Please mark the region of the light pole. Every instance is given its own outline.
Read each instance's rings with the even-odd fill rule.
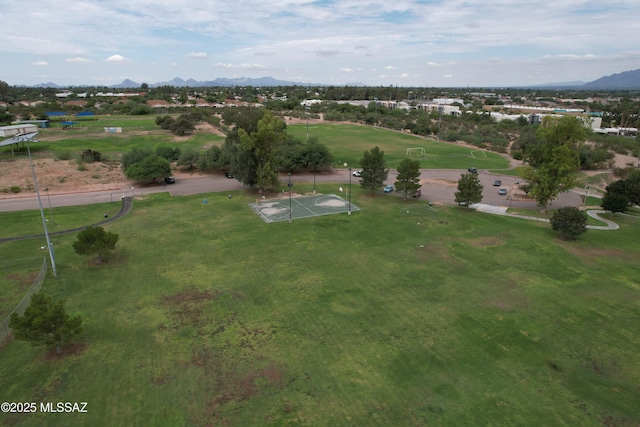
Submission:
[[[348,215],[351,215],[351,188],[352,174],[352,170],[353,169],[349,168],[349,184],[348,203]]]
[[[291,178],[291,172],[289,172],[288,175],[289,180],[288,184],[289,192],[289,205],[290,209],[289,216],[289,223],[293,222],[292,221],[292,207],[291,190],[293,183],[292,185]]]
[[[308,112],[310,107],[309,104],[306,104],[305,107],[306,126],[306,141],[308,144],[309,136],[309,129],[308,116]]]
[[[378,98],[376,97],[374,97],[375,111],[375,115],[374,128],[377,128],[377,122],[378,104]]]
[[[315,196],[316,192],[316,179],[317,161],[317,154],[315,151],[313,155],[314,163],[314,188],[313,193]]]
[[[50,211],[50,214],[52,222],[52,226],[55,226],[54,218],[53,216],[51,203],[49,193],[48,188],[45,188],[45,192],[47,193],[48,202]]]
[[[134,188],[136,187],[132,186],[131,189],[132,194],[131,196],[133,201],[134,193]]]
[[[39,206],[44,230],[49,253],[53,271],[54,277],[57,277],[57,271],[55,261],[55,256],[53,246],[50,240],[43,209],[36,177],[35,170],[33,164],[29,145],[29,141],[26,141],[27,149],[33,177]]]

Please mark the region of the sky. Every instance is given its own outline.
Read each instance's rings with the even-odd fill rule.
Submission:
[[[576,81],[591,81],[606,75],[640,68],[640,0],[557,0],[553,2],[521,0],[113,0],[0,0],[0,79],[11,85],[33,85],[50,82],[60,85],[111,86],[128,79],[138,83],[166,82],[176,77],[204,81],[218,78],[261,77],[268,76],[281,80],[324,85],[362,84],[371,86],[434,87],[505,87]]]

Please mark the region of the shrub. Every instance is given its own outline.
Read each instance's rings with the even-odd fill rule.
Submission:
[[[11,186],[9,190],[12,193],[16,194],[21,192],[21,188],[18,186]]]
[[[91,163],[94,162],[99,162],[101,159],[101,153],[90,149],[87,149],[83,150],[80,157],[83,162]]]
[[[72,153],[69,151],[61,151],[56,154],[56,159],[59,160],[70,160],[72,157]]]
[[[586,230],[587,216],[585,212],[576,207],[564,207],[559,209],[555,212],[550,220],[551,226],[553,230],[559,232],[565,239],[573,239],[587,231]]]

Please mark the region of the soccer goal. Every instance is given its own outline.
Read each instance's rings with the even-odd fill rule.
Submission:
[[[477,158],[480,157],[486,158],[486,152],[483,150],[474,150],[470,152],[471,157],[475,159]],[[480,153],[483,155],[481,157],[480,154],[478,154],[478,157],[475,157],[477,156],[473,153]]]
[[[425,156],[426,155],[426,151],[423,147],[420,147],[416,148],[407,148],[406,151],[406,156],[410,156],[415,155]]]

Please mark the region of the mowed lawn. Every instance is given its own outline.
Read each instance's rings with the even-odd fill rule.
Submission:
[[[589,231],[576,242],[561,241],[546,224],[473,212],[464,208],[439,206],[437,213],[394,196],[370,196],[354,191],[354,201],[363,211],[267,225],[246,205],[256,199],[254,193],[207,194],[208,205],[202,205],[203,196],[173,197],[163,194],[135,201],[132,213],[106,228],[121,235],[118,247],[108,264],[98,265],[72,252],[73,236],[54,238],[60,278],[45,281],[45,292],[66,299],[67,310],[84,317],[84,335],[61,357],[13,340],[0,348],[1,401],[30,402],[88,402],[86,414],[1,414],[0,423],[17,426],[138,425],[186,426],[313,425],[443,425],[528,425],[565,426],[636,425],[640,420],[640,348],[639,219],[620,217],[621,231]],[[39,242],[25,241],[0,244],[0,257],[4,260],[41,256]],[[319,191],[330,192],[333,186],[320,186]]]
[[[407,157],[406,148],[424,148],[426,152],[424,156],[414,153],[410,158],[420,160],[422,169],[466,169],[471,166],[480,169],[504,169],[509,167],[509,161],[505,158],[492,152],[434,140],[382,128],[349,124],[309,124],[309,136],[318,138],[319,142],[327,146],[335,157],[336,165],[340,167],[345,162],[355,168],[359,168],[359,162],[363,156],[363,152],[377,146],[385,153],[385,159],[389,167],[396,168],[400,161]],[[287,126],[287,132],[301,140],[306,140],[306,124]]]

